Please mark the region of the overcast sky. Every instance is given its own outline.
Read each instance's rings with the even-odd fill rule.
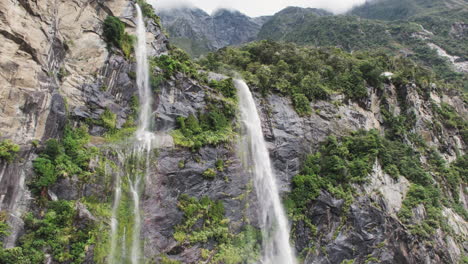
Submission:
[[[219,8],[229,8],[238,10],[252,17],[266,15],[271,15],[288,6],[312,7],[317,8],[323,8],[336,13],[343,13],[355,5],[363,3],[367,0],[146,0],[157,8],[173,7],[181,4],[199,7],[209,13]]]

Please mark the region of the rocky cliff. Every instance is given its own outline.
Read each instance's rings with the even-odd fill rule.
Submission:
[[[109,46],[103,34],[104,20],[109,16],[119,17],[129,35],[134,33],[134,2],[125,0],[99,1],[22,1],[1,1],[1,88],[0,135],[21,146],[21,150],[11,162],[2,158],[0,169],[0,220],[8,222],[10,235],[3,237],[5,250],[0,251],[1,263],[105,263],[107,259],[111,221],[110,215],[115,177],[127,167],[121,157],[127,152],[126,145],[132,136],[132,120],[135,109],[135,63],[132,55],[128,56],[121,49]],[[260,246],[256,197],[245,162],[237,148],[238,132],[234,101],[228,85],[222,86],[226,76],[201,71],[179,52],[168,47],[168,40],[155,20],[147,16],[148,46],[151,56],[151,81],[155,97],[153,118],[157,144],[142,198],[142,239],[145,261],[152,263],[250,263],[258,261]],[[445,187],[445,177],[430,166],[425,148],[434,148],[444,162],[451,165],[466,152],[466,123],[468,112],[465,96],[460,91],[435,85],[422,87],[411,82],[403,85],[386,81],[382,89],[366,85],[366,97],[354,101],[340,93],[309,103],[312,112],[304,117],[295,110],[295,100],[276,92],[262,93],[258,86],[252,85],[261,114],[265,137],[269,144],[271,158],[285,199],[294,186],[291,182],[301,171],[307,155],[319,151],[330,134],[340,138],[358,130],[376,130],[382,135],[394,128],[388,122],[388,111],[393,116],[415,116],[411,134],[419,134],[426,146],[418,145],[405,134],[403,142],[420,152],[421,165],[433,174],[434,185],[440,185],[445,197],[453,196]],[[353,184],[354,198],[350,200],[324,188],[316,198],[309,202],[300,217],[291,213],[292,241],[303,263],[457,263],[463,261],[467,247],[468,223],[459,212],[467,209],[466,174],[456,188],[462,209],[455,211],[450,197],[440,207],[446,228],[437,226],[427,238],[413,231],[398,215],[410,190],[410,175],[391,176],[376,158],[365,182]],[[55,155],[50,139],[62,139],[65,155],[74,156],[67,140],[80,138],[69,131],[86,124],[89,139],[78,147],[80,152],[92,153],[78,173],[69,163],[49,186],[37,190],[37,174],[43,173],[36,158]],[[423,202],[413,207],[410,222],[423,222],[431,213]],[[239,27],[223,26],[220,34],[230,34]],[[441,108],[451,108],[450,116],[438,113]],[[221,10],[219,17],[240,15]],[[66,201],[65,206],[58,206],[55,202]],[[233,43],[219,42],[219,47]],[[39,247],[33,241],[44,241]],[[197,134],[187,133],[192,128]]]

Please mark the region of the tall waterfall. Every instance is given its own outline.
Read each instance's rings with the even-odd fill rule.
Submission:
[[[123,171],[115,173],[114,201],[112,209],[111,230],[111,239],[110,252],[108,262],[112,264],[117,263],[131,263],[133,264],[144,263],[141,250],[142,240],[140,236],[141,230],[140,198],[144,183],[148,180],[154,134],[151,132],[152,94],[149,84],[149,66],[147,57],[146,38],[146,30],[141,9],[138,4],[135,4],[137,15],[136,28],[137,40],[135,47],[135,51],[137,67],[136,73],[140,107],[138,126],[132,145],[125,148],[118,154],[119,165]],[[132,209],[131,213],[126,211]]]
[[[276,182],[261,126],[261,121],[252,95],[247,85],[244,81],[236,80],[235,85],[238,90],[239,103],[243,132],[241,147],[248,156],[248,160],[254,179],[254,184],[258,198],[261,211],[260,213],[263,238],[263,255],[261,263],[266,264],[295,264],[296,262],[294,253],[289,242],[289,225],[282,206]]]

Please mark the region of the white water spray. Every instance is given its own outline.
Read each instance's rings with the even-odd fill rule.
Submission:
[[[244,81],[236,80],[235,85],[238,90],[239,104],[243,129],[242,146],[243,150],[248,156],[254,178],[254,184],[258,198],[261,210],[260,214],[261,220],[263,239],[263,255],[261,263],[266,264],[296,264],[295,256],[293,251],[289,242],[289,225],[282,206],[276,182],[261,126],[261,121],[252,95],[247,85]]]
[[[137,43],[135,49],[137,65],[136,79],[139,93],[140,111],[138,129],[136,135],[138,140],[148,148],[151,148],[151,141],[154,135],[154,134],[150,132],[149,128],[151,124],[152,103],[153,103],[151,90],[149,84],[149,66],[147,57],[146,36],[146,30],[141,9],[138,4],[136,4],[137,16]]]
[[[152,92],[149,85],[149,66],[147,57],[146,38],[146,30],[141,9],[136,3],[135,6],[137,13],[136,29],[137,39],[135,50],[137,69],[136,73],[140,107],[138,126],[135,136],[136,140],[130,150],[122,157],[118,157],[124,168],[126,159],[131,160],[133,163],[126,169],[127,177],[122,179],[120,175],[117,174],[114,197],[114,203],[112,211],[111,228],[111,246],[109,258],[109,263],[126,263],[127,261],[133,264],[138,264],[143,262],[141,247],[142,244],[140,235],[141,229],[140,196],[144,181],[148,180],[152,145],[154,134],[150,131],[151,125],[152,103]],[[126,246],[127,242],[127,232],[125,226],[123,233],[119,239],[119,222],[118,218],[123,194],[122,184],[122,180],[126,180],[128,188],[126,195],[133,203],[133,220],[131,232],[131,237],[130,256],[126,256],[128,251]],[[119,240],[123,250],[117,254],[116,250]],[[140,159],[145,159],[143,164]],[[144,179],[141,175],[144,174]]]
[[[114,193],[114,200],[112,209],[111,226],[111,246],[109,256],[109,263],[113,263],[115,262],[115,258],[118,236],[117,238],[118,232],[118,220],[117,216],[118,212],[118,208],[120,203],[121,197],[121,182],[120,175],[118,175],[115,180]],[[107,171],[107,167],[106,165],[106,169]]]

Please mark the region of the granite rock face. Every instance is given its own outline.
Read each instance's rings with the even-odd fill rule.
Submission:
[[[0,193],[0,210],[9,212],[12,225],[12,233],[5,246],[12,246],[16,237],[22,226],[21,216],[27,209],[30,199],[26,184],[33,174],[31,161],[36,158],[33,141],[45,142],[47,139],[60,137],[67,122],[71,124],[88,119],[98,119],[106,108],[117,115],[119,128],[130,113],[129,103],[136,90],[135,82],[128,77],[135,67],[134,62],[125,59],[120,51],[109,52],[101,35],[103,20],[109,15],[117,16],[125,23],[130,34],[134,31],[134,7],[132,2],[127,0],[97,1],[51,1],[47,0],[31,1],[21,1],[1,1],[0,6],[0,41],[4,44],[0,45],[0,137],[10,139],[21,146],[20,158],[13,164],[1,162]],[[161,33],[161,29],[154,22],[148,21],[149,34],[148,43],[153,55],[167,51],[167,38]],[[72,179],[65,179],[60,182],[62,189],[57,188],[60,198],[71,199],[79,196]],[[90,131],[97,135],[103,134],[102,128],[90,126]]]

